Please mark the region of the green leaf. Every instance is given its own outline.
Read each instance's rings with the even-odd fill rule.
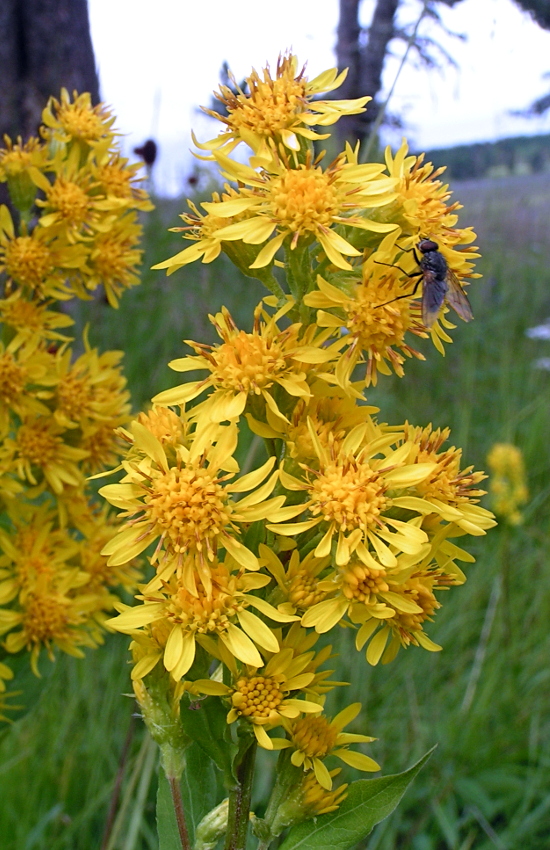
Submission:
[[[278,850],[325,850],[329,847],[333,850],[349,850],[371,833],[374,826],[385,818],[395,809],[408,786],[432,754],[434,747],[415,764],[405,772],[369,780],[359,780],[351,784],[348,789],[348,795],[337,811],[303,822],[292,828]]]
[[[186,752],[186,768],[183,774],[181,784],[183,803],[191,844],[194,844],[196,827],[202,819],[217,804],[217,783],[216,770],[211,759],[206,759],[203,751],[197,744],[193,743]]]
[[[219,767],[223,774],[226,787],[230,788],[236,783],[232,767],[233,758],[237,750],[231,740],[226,719],[226,710],[218,697],[208,697],[196,703],[187,703],[182,701],[180,718],[184,729],[187,734],[210,758]]]
[[[213,763],[196,743],[192,743],[186,751],[186,765],[181,781],[181,788],[184,812],[191,845],[194,844],[196,827],[204,816],[216,805],[217,791],[217,780]],[[159,773],[156,816],[159,841],[159,850],[181,850],[181,843],[175,815],[169,783],[162,768]]]

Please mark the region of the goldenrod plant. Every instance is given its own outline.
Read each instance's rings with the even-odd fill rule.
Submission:
[[[512,526],[520,525],[523,521],[523,515],[520,509],[527,501],[529,496],[527,485],[524,461],[521,449],[510,443],[500,442],[493,445],[487,456],[487,463],[491,472],[489,492],[493,509],[496,515]]]
[[[0,632],[2,636],[0,672],[0,714],[7,720],[14,705],[4,684],[29,663],[37,678],[47,671],[48,662],[39,659],[43,649],[52,661],[57,650],[82,658],[84,649],[102,643],[106,619],[113,611],[119,587],[134,591],[139,574],[133,561],[112,568],[100,553],[117,529],[107,505],[98,500],[86,479],[118,461],[120,440],[114,429],[131,421],[129,395],[121,368],[122,351],[100,352],[89,343],[87,330],[77,355],[67,333],[74,321],[64,305],[70,298],[91,298],[100,286],[113,307],[124,289],[137,283],[140,260],[138,211],[153,208],[146,192],[139,186],[138,167],[121,156],[110,112],[102,105],[92,106],[89,94],[71,95],[62,89],[60,100],[50,98],[38,136],[24,142],[5,137],[0,153],[0,181],[7,185],[10,204],[0,206],[0,329]],[[30,694],[17,693],[18,707],[29,706]]]
[[[111,569],[119,570],[146,553],[153,571],[132,605],[117,604],[119,614],[108,625],[131,636],[132,682],[146,725],[159,745],[166,779],[160,779],[158,819],[161,848],[245,850],[250,825],[260,847],[352,847],[392,810],[424,760],[400,775],[340,784],[338,761],[367,774],[381,769],[368,753],[372,737],[352,731],[361,704],[347,705],[334,716],[324,708],[328,693],[343,686],[325,666],[334,657],[326,636],[342,628],[353,631],[358,652],[365,652],[368,665],[389,664],[401,649],[440,651],[428,633],[443,592],[465,581],[460,564],[474,560],[459,544],[465,535],[481,536],[495,523],[492,513],[480,506],[482,473],[462,465],[461,449],[446,445],[450,431],[429,425],[387,424],[364,395],[385,374],[403,375],[407,358],[426,356],[413,346],[430,339],[440,353],[455,327],[449,307],[469,320],[465,290],[474,278],[473,230],[457,227],[457,205],[431,165],[408,153],[406,142],[383,163],[362,163],[360,147],[349,145],[329,163],[319,147],[341,115],[363,112],[369,98],[347,101],[319,99],[339,86],[346,75],[330,69],[310,81],[293,54],[280,56],[275,71],[252,72],[243,88],[220,88],[221,112],[207,111],[224,125],[220,136],[197,144],[200,157],[215,164],[226,182],[222,190],[181,216],[187,248],[156,266],[170,274],[194,261],[211,262],[223,251],[243,273],[269,290],[254,309],[252,328],[239,328],[225,307],[209,318],[221,341],[215,345],[186,340],[188,351],[169,365],[189,379],[155,395],[150,409],[117,431],[127,445],[119,483],[107,483],[99,492],[120,511],[118,532],[102,548]],[[251,808],[257,747],[273,760],[274,781],[268,802],[256,813]],[[237,462],[245,445],[251,446],[245,465]],[[423,303],[430,302],[429,322],[423,321]]]

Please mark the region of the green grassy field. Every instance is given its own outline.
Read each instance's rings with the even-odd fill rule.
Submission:
[[[445,648],[436,655],[412,647],[390,666],[371,669],[349,644],[350,634],[341,634],[343,678],[353,683],[343,695],[331,694],[329,706],[337,711],[339,699],[363,702],[362,730],[380,739],[369,750],[388,774],[406,768],[435,743],[440,745],[396,812],[375,830],[363,847],[374,850],[548,850],[550,830],[550,647],[549,469],[550,373],[533,367],[535,359],[550,355],[550,343],[527,338],[524,330],[550,317],[550,175],[456,184],[455,196],[464,203],[461,225],[473,224],[479,235],[482,279],[470,288],[476,321],[458,326],[444,359],[425,343],[426,362],[410,362],[405,379],[385,379],[368,397],[380,407],[383,421],[452,426],[452,444],[463,446],[465,461],[482,468],[492,442],[510,440],[524,450],[531,494],[523,526],[515,529],[500,527],[466,545],[477,557],[465,586],[452,591],[428,633]],[[157,847],[154,819],[156,762],[139,719],[132,721],[133,701],[122,695],[130,689],[125,637],[115,636],[81,662],[62,657],[45,683],[38,705],[0,739],[0,848],[6,850],[100,850],[119,763],[124,761],[119,814],[108,850],[143,850]],[[142,286],[126,294],[117,313],[99,301],[85,304],[78,317],[79,326],[89,321],[93,345],[126,350],[126,370],[136,409],[179,378],[166,367],[167,360],[184,353],[184,338],[213,339],[206,315],[226,303],[240,324],[249,325],[253,307],[262,293],[259,283],[237,275],[224,260],[206,267],[198,263],[167,278],[160,272],[145,272]],[[146,224],[146,268],[180,250],[180,238],[165,229],[177,223],[178,202],[165,202]]]

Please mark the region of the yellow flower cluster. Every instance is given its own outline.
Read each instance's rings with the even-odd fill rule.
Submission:
[[[80,356],[76,356],[66,332],[74,322],[67,312],[55,309],[55,299],[88,298],[100,283],[114,306],[122,289],[138,281],[135,270],[140,260],[138,211],[152,208],[146,192],[140,188],[136,168],[120,156],[110,114],[102,105],[93,108],[88,94],[70,96],[63,89],[60,102],[52,98],[44,112],[40,136],[24,143],[6,138],[0,153],[0,180],[6,182],[17,216],[0,206],[0,442],[0,633],[6,657],[29,652],[32,671],[39,676],[38,659],[43,648],[53,660],[55,648],[76,656],[101,642],[104,623],[116,600],[115,587],[134,589],[139,574],[132,563],[110,568],[101,550],[117,531],[107,510],[93,498],[86,478],[117,463],[122,442],[114,430],[130,421],[129,395],[121,369],[122,351],[100,352],[90,345],[86,331]]]
[[[137,272],[141,259],[139,244],[141,229],[137,217],[138,211],[153,209],[147,194],[139,185],[138,165],[131,165],[120,154],[112,126],[114,119],[103,105],[92,107],[89,94],[73,95],[73,101],[63,88],[60,101],[51,98],[44,112],[39,138],[32,138],[25,144],[5,138],[5,146],[0,152],[0,181],[7,183],[12,203],[20,213],[21,225],[19,233],[6,206],[0,211],[0,269],[7,277],[6,291],[23,291],[29,300],[66,299],[73,297],[90,298],[93,291],[101,284],[111,305],[116,307],[121,291],[140,282]],[[35,227],[31,213],[35,207],[40,214]]]
[[[489,486],[489,491],[494,512],[512,525],[520,525],[523,521],[523,516],[519,508],[528,501],[528,493],[523,456],[519,448],[509,443],[495,443],[486,457],[491,474]]]
[[[406,144],[384,164],[363,164],[350,145],[326,167],[313,151],[314,125],[332,125],[341,115],[363,110],[365,102],[311,100],[342,82],[332,70],[309,83],[292,55],[278,61],[276,74],[253,72],[243,89],[222,88],[224,133],[202,146],[232,184],[184,217],[184,234],[194,243],[159,266],[172,272],[198,259],[210,263],[223,250],[250,276],[256,276],[272,291],[255,308],[252,330],[240,329],[226,309],[209,317],[221,341],[211,345],[186,340],[191,352],[169,364],[177,373],[193,373],[192,379],[160,393],[124,433],[128,446],[121,482],[103,487],[100,493],[121,512],[119,532],[103,548],[112,567],[121,567],[150,547],[154,576],[140,590],[137,606],[121,606],[109,625],[132,636],[135,692],[144,706],[153,676],[171,680],[172,693],[222,701],[229,723],[267,750],[278,750],[295,800],[312,815],[336,809],[346,789],[332,791],[332,772],[324,761],[333,756],[365,772],[379,769],[377,763],[349,746],[374,739],[342,731],[360,712],[356,703],[330,719],[324,712],[325,694],[337,685],[323,667],[331,648],[315,649],[318,636],[340,626],[352,629],[370,664],[391,662],[401,646],[440,650],[424,631],[440,605],[438,593],[466,580],[458,563],[474,559],[453,541],[467,534],[482,535],[495,523],[491,513],[478,505],[483,474],[462,466],[461,449],[445,446],[449,429],[382,424],[363,394],[379,373],[403,373],[404,356],[422,356],[405,342],[406,332],[448,341],[447,305],[457,307],[456,290],[444,275],[450,270],[463,281],[472,276],[471,231],[456,229],[456,208],[436,172],[419,157],[408,157]],[[440,296],[437,321],[427,329],[419,306],[435,276]],[[243,469],[237,460],[252,431],[256,455]],[[248,165],[230,158],[240,141],[253,149]],[[414,254],[421,240],[436,241],[435,260]],[[280,827],[296,821],[296,813],[280,810]],[[422,290],[414,289],[415,271],[424,277]],[[270,735],[278,727],[286,737]]]

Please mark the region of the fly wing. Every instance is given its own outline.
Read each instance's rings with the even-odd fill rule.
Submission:
[[[453,272],[449,270],[447,276],[447,281],[448,290],[445,297],[446,301],[465,322],[473,320],[473,312],[469,301],[464,291],[461,286],[458,278]]]
[[[423,322],[426,328],[431,328],[435,321],[446,297],[448,292],[448,287],[445,280],[427,272],[424,277],[422,304],[422,316]]]

